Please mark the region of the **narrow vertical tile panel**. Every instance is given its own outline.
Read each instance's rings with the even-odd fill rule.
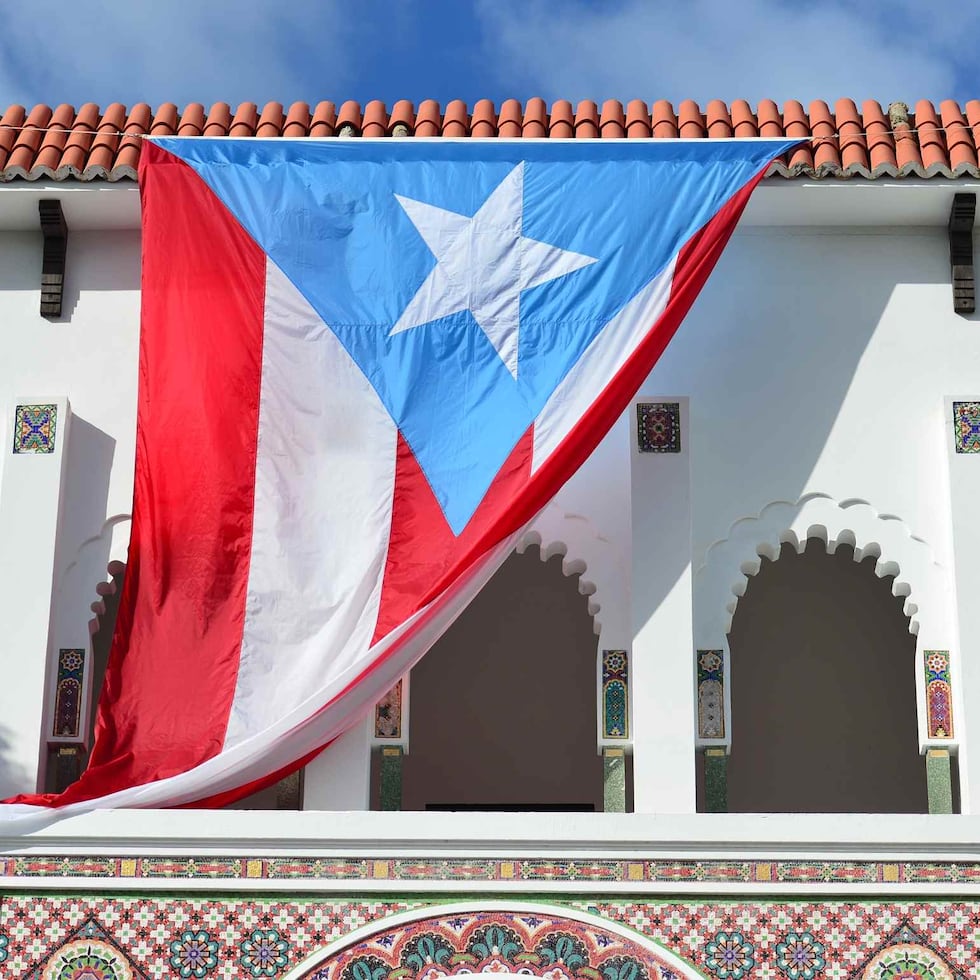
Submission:
[[[956,453],[980,453],[980,401],[953,402],[953,417],[955,448]]]
[[[82,684],[85,659],[85,650],[81,648],[69,648],[59,650],[52,734],[54,738],[78,738],[80,734]]]
[[[604,812],[624,813],[626,809],[626,758],[624,749],[605,747],[602,752],[603,766]]]
[[[931,739],[944,739],[953,738],[952,701],[949,666],[950,660],[948,651],[925,650],[923,655],[924,659],[927,715],[927,736]]]
[[[727,754],[725,749],[720,748],[705,749],[705,797],[706,811],[710,813],[728,813],[727,792]]]
[[[375,729],[374,733],[376,738],[400,738],[402,733],[402,694],[403,682],[401,678],[376,705],[375,714]]]
[[[953,813],[952,798],[951,762],[949,751],[945,749],[929,749],[926,755],[926,769],[928,808],[930,814],[949,814]]]
[[[55,770],[55,792],[62,792],[79,779],[82,771],[82,750],[80,744],[59,746],[52,759]]]
[[[57,405],[16,405],[13,447],[13,454],[50,454],[54,452],[57,423]]]
[[[698,714],[698,734],[700,738],[725,738],[724,687],[724,650],[697,650],[697,692]]]
[[[680,408],[679,403],[637,403],[637,426],[638,448],[641,453],[681,453]]]
[[[402,803],[402,773],[403,751],[401,746],[383,746],[381,750],[380,785],[380,807],[382,811],[400,811]]]
[[[604,650],[602,656],[602,698],[603,738],[621,738],[625,739],[629,737],[628,699],[628,656],[625,650]]]

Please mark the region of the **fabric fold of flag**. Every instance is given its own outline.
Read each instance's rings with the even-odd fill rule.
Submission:
[[[129,557],[89,767],[63,794],[17,797],[0,810],[5,822],[97,808],[222,805],[296,769],[358,720],[432,645],[512,550],[522,530],[592,452],[651,370],[710,273],[766,167],[795,140],[460,141],[163,138],[146,142],[141,157],[143,276],[134,512]]]

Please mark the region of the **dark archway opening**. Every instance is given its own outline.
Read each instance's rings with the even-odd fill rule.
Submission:
[[[450,629],[411,672],[410,752],[403,761],[402,809],[513,810],[603,810],[603,773],[596,740],[596,638],[587,598],[579,593],[577,576],[564,576],[560,556],[542,563],[538,547],[510,557]]]
[[[829,556],[822,542],[811,539],[802,555],[786,544],[775,562],[766,560],[738,604],[729,638],[731,658],[732,748],[728,764],[728,808],[730,812],[784,812],[923,813],[927,811],[925,764],[918,751],[915,658],[916,643],[903,610],[904,598],[892,595],[893,578],[877,578],[872,557],[856,564],[852,549],[842,546]]]

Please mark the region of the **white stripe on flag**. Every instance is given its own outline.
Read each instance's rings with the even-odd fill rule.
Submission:
[[[535,422],[532,461],[532,472],[537,470],[566,437],[635,350],[643,335],[648,332],[667,307],[670,298],[676,259],[676,255],[664,270],[634,296],[602,329],[548,400]]]
[[[267,264],[265,322],[252,547],[240,668],[225,744],[226,749],[287,716],[314,693],[328,686],[366,653],[376,623],[391,520],[397,438],[396,426],[371,386],[337,338],[280,269],[270,260]]]

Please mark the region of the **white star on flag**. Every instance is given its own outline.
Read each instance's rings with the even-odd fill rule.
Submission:
[[[472,218],[400,195],[394,195],[438,261],[391,330],[391,336],[452,314],[469,310],[512,375],[517,378],[521,292],[594,263],[597,259],[522,236],[524,163],[519,163],[490,195]]]

